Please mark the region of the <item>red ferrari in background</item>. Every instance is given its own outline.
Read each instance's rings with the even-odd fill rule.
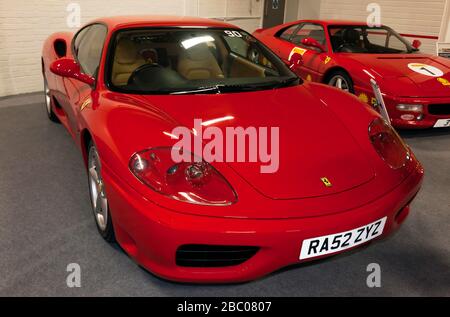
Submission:
[[[75,34],[57,33],[49,37],[43,46],[42,61],[47,113],[49,118],[64,125],[81,151],[86,165],[93,212],[99,232],[108,241],[116,241],[138,263],[160,277],[181,282],[235,282],[255,279],[288,265],[332,255],[385,236],[397,229],[409,213],[409,206],[421,186],[423,170],[411,151],[379,114],[350,95],[327,86],[302,81],[277,56],[249,34],[232,25],[206,19],[156,16],[152,17],[120,17],[99,19],[86,25]],[[233,127],[279,127],[279,169],[273,173],[260,173],[260,162],[214,162],[176,163],[170,155],[176,141],[171,134],[174,128],[185,127],[192,131],[195,118],[220,131]]]
[[[419,52],[420,41],[415,40],[412,45],[395,31],[386,26],[372,27],[360,22],[307,20],[283,24],[272,28],[257,30],[254,35],[288,63],[294,51],[302,56],[302,65],[296,73],[306,80],[328,84],[355,94],[364,102],[373,105],[377,102],[369,80],[374,79],[380,87],[393,125],[399,128],[415,128],[450,127],[450,60]]]

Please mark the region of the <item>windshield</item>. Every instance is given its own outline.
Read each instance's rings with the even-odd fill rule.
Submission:
[[[378,54],[389,54],[412,53],[417,51],[409,43],[393,30],[387,27],[368,27],[367,25],[355,26],[347,25],[349,26],[330,26],[329,29],[330,38],[334,53],[335,52],[355,53]]]
[[[261,43],[244,31],[232,29],[169,28],[165,29],[136,29],[120,31],[114,36],[107,79],[108,85],[115,90],[132,93],[145,94],[165,94],[216,93],[246,91],[277,88],[285,86],[299,84],[300,79],[277,57]]]

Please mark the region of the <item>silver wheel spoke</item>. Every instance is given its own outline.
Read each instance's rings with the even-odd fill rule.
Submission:
[[[333,86],[344,91],[350,92],[349,84],[346,79],[339,75],[335,75],[329,82],[329,85]]]
[[[46,108],[49,115],[51,112],[51,98],[50,91],[48,87],[47,81],[44,78],[44,84],[45,98]]]
[[[103,182],[101,176],[101,167],[99,158],[95,148],[91,148],[89,155],[88,170],[90,187],[90,191],[91,199],[95,217],[97,224],[101,230],[105,230],[107,225],[108,217],[108,201],[105,194]]]
[[[99,179],[96,169],[96,167],[94,166],[89,169],[89,172],[91,176],[94,181],[94,182],[98,183]]]
[[[101,195],[99,194],[98,193],[95,205],[95,211],[97,214],[101,214],[102,212],[102,208]]]

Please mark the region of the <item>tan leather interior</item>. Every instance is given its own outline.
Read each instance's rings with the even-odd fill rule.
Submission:
[[[211,52],[206,44],[199,44],[188,49],[184,49],[180,54],[178,65],[178,71],[185,79],[192,80],[198,80],[220,78],[224,78],[224,75],[214,56]]]
[[[262,67],[255,64],[248,60],[238,56],[233,56],[230,69],[230,77],[254,77],[265,78],[265,69]]]
[[[113,84],[117,86],[126,85],[133,71],[142,65],[146,63],[143,57],[138,54],[138,50],[135,43],[128,39],[124,38],[119,41],[116,50],[114,61],[113,70],[113,76],[112,80]]]

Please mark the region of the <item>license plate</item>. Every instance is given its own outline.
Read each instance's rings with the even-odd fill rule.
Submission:
[[[349,231],[323,236],[304,240],[302,244],[300,255],[300,260],[306,259],[329,254],[345,250],[369,241],[381,235],[383,232],[387,217],[381,219],[369,224]]]
[[[434,128],[450,127],[450,119],[439,119],[434,126]]]

